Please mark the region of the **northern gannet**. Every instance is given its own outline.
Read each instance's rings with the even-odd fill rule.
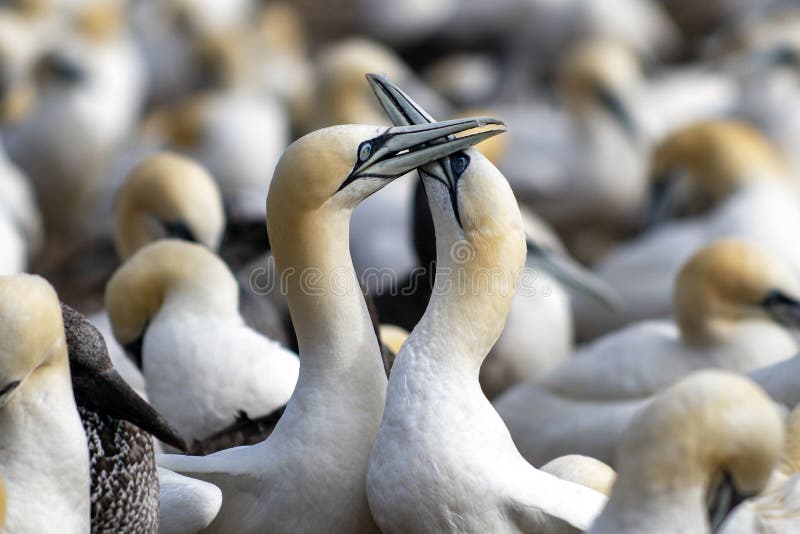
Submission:
[[[767,396],[751,381],[736,374],[713,370],[692,374],[659,394],[648,407],[638,414],[620,440],[617,450],[618,475],[605,509],[587,532],[592,534],[663,533],[715,533],[731,510],[744,499],[763,490],[779,457],[784,436],[783,424],[777,410]]]
[[[65,305],[61,305],[69,359],[73,391],[88,443],[90,475],[91,523],[92,531],[137,531],[152,532],[158,529],[159,481],[157,477],[152,435],[182,450],[187,449],[183,440],[156,411],[140,398],[113,368],[101,334],[81,314]]]
[[[598,339],[578,352],[576,356],[542,379],[539,384],[553,392],[574,398],[609,400],[649,396],[691,371],[703,367],[720,367],[744,373],[787,359],[798,351],[797,341],[786,327],[800,324],[800,280],[785,263],[755,242],[737,239],[724,239],[702,248],[686,262],[676,280],[673,294],[674,324],[654,321],[638,323]]]
[[[144,245],[162,238],[175,238],[200,243],[216,251],[221,241],[225,219],[220,193],[213,179],[201,166],[189,159],[170,152],[158,152],[140,161],[130,172],[115,193],[110,219],[110,228],[84,247],[78,249],[66,262],[45,271],[51,276],[63,300],[72,305],[96,312],[88,314],[88,320],[103,333],[114,366],[127,382],[141,395],[146,398],[144,377],[136,366],[126,355],[114,337],[108,317],[104,309],[99,309],[105,284],[119,264]]]
[[[30,177],[35,186],[44,216],[51,253],[58,256],[60,248],[72,245],[71,239],[92,234],[96,204],[102,198],[106,168],[113,154],[134,125],[144,97],[144,74],[138,50],[124,22],[122,2],[90,2],[64,10],[62,23],[48,33],[47,44],[35,65],[36,99],[30,117],[11,128],[4,137],[11,157]]]
[[[658,223],[632,240],[611,250],[596,266],[595,272],[617,291],[621,300],[621,313],[611,316],[592,303],[579,302],[575,312],[579,337],[590,338],[632,321],[665,316],[669,313],[672,282],[685,261],[702,246],[720,238],[733,237],[753,240],[788,262],[793,270],[800,273],[800,254],[792,228],[800,223],[800,206],[795,185],[780,155],[765,137],[742,122],[718,120],[698,123],[674,132],[658,146],[652,157],[652,197],[649,219]],[[682,215],[687,218],[673,221],[665,219]]]
[[[318,61],[318,98],[321,102],[318,122],[320,126],[355,123],[364,124],[391,124],[382,112],[364,78],[365,72],[381,72],[411,90],[422,104],[434,110],[435,115],[446,106],[436,94],[416,77],[412,70],[390,49],[374,41],[363,38],[349,38],[331,44],[321,51]],[[415,268],[417,263],[412,243],[414,180],[396,180],[385,188],[381,194],[368,198],[354,211],[350,232],[351,253],[357,274],[371,294],[375,296],[392,291],[392,283],[405,276]]]
[[[5,527],[11,533],[90,532],[90,477],[87,441],[72,391],[68,356],[60,305],[56,293],[42,277],[21,274],[0,277],[0,414],[0,466],[6,485],[8,505]]]
[[[526,247],[521,218],[512,192],[505,178],[476,150],[466,150],[421,168],[436,231],[437,263],[436,287],[424,315],[401,348],[390,375],[383,418],[371,455],[367,475],[367,495],[374,518],[382,532],[543,532],[587,528],[605,501],[599,493],[536,470],[520,456],[507,429],[481,390],[478,375],[480,365],[503,328],[516,288],[516,279],[524,264]],[[394,121],[416,122],[428,115],[387,80],[370,75],[372,84]]]
[[[797,470],[800,466],[800,407],[796,407],[786,419],[786,439],[781,459],[774,469],[767,486],[760,495],[747,500],[734,510],[722,525],[720,532],[724,534],[744,534],[748,533],[765,534],[772,532],[792,532],[800,529],[800,474]]]
[[[576,356],[536,383],[518,384],[493,401],[494,405],[508,426],[520,451],[531,463],[541,463],[565,454],[583,454],[608,462],[613,462],[613,447],[632,417],[650,396],[694,370],[711,367],[745,373],[790,357],[797,351],[797,343],[791,332],[779,323],[797,324],[797,296],[800,292],[797,278],[777,259],[755,244],[738,240],[722,240],[702,249],[686,264],[677,282],[675,296],[677,325],[666,321],[649,321],[636,324],[600,339],[578,352]]]
[[[554,367],[571,355],[573,332],[568,297],[563,285],[584,293],[613,306],[614,296],[602,282],[596,279],[569,256],[553,231],[531,212],[523,212],[523,225],[527,244],[526,272],[523,280],[524,288],[515,295],[506,323],[501,334],[481,367],[480,380],[484,392],[490,399],[516,382],[533,379]],[[376,299],[381,315],[385,314],[410,329],[415,326],[424,312],[434,286],[432,268],[435,264],[434,226],[424,188],[420,181],[414,195],[414,236],[420,267],[414,270],[412,278],[399,284],[399,294],[379,295]],[[368,79],[384,108],[397,124],[407,124],[409,120],[425,123],[433,120],[429,114],[416,106],[405,93],[383,76],[369,75]],[[406,105],[405,115],[399,114],[396,105]]]
[[[204,246],[173,239],[162,239],[140,249],[120,267],[108,283],[106,291],[106,307],[116,339],[129,352],[143,371],[149,400],[187,440],[204,438],[230,424],[239,410],[254,414],[266,413],[284,404],[289,398],[295,386],[299,365],[296,355],[246,326],[238,310],[239,286],[224,262]]]
[[[318,531],[350,533],[378,531],[368,508],[364,483],[370,451],[380,423],[386,388],[386,377],[375,332],[353,268],[348,245],[348,229],[351,211],[365,198],[395,178],[429,162],[468,147],[497,132],[482,132],[449,141],[447,137],[496,121],[489,119],[464,119],[417,126],[387,128],[378,126],[346,125],[318,130],[294,142],[284,153],[272,179],[267,209],[270,240],[279,272],[288,275],[288,299],[299,342],[301,369],[297,387],[272,435],[261,444],[227,450],[203,457],[163,456],[158,465],[219,485],[223,493],[223,508],[211,528],[212,532],[281,532]]]
[[[142,247],[161,237],[181,239],[202,244],[215,251],[219,246],[226,221],[220,193],[218,187],[206,169],[191,159],[169,152],[160,152],[142,160],[130,173],[117,192],[113,213],[113,226],[114,242],[118,257],[123,261],[127,259]]]

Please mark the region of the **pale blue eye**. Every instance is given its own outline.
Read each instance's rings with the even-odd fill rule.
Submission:
[[[368,159],[372,152],[372,147],[370,143],[365,143],[360,147],[359,152],[359,160],[362,162]]]
[[[453,169],[456,174],[460,174],[464,172],[468,164],[468,159],[464,156],[460,156],[455,158],[452,164],[453,165]]]

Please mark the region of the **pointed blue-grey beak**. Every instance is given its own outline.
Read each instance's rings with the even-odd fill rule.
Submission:
[[[377,74],[370,73],[366,76],[380,104],[395,125],[417,125],[434,123],[435,119],[423,109],[400,88],[385,77]],[[460,225],[460,217],[456,194],[456,187],[458,178],[466,169],[469,163],[469,159],[466,155],[455,152],[419,167],[420,174],[426,174],[439,181],[445,185],[450,193],[451,201],[456,219]],[[486,132],[495,135],[505,129]],[[504,125],[501,121],[494,120],[491,124]]]

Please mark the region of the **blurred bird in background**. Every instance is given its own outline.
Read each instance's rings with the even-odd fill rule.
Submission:
[[[800,6],[795,0],[9,0],[0,3],[0,333],[0,525],[12,532],[154,531],[398,531],[653,532],[787,532],[797,528],[796,492],[800,358],[796,329],[800,321]]]

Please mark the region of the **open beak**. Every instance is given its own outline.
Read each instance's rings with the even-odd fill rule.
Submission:
[[[92,405],[100,412],[129,422],[162,441],[183,451],[187,450],[184,440],[172,426],[153,408],[132,389],[113,368],[98,372],[89,370],[79,365],[73,365],[72,373],[73,377],[73,386],[76,396],[83,403]]]
[[[603,305],[612,311],[618,311],[621,306],[619,296],[613,288],[567,255],[544,249],[527,237],[526,242],[528,256],[532,258],[540,268],[570,288],[579,293],[587,296]]]
[[[774,290],[769,293],[762,303],[762,306],[774,320],[786,326],[794,328],[800,328],[800,300],[790,296],[778,290]]]

